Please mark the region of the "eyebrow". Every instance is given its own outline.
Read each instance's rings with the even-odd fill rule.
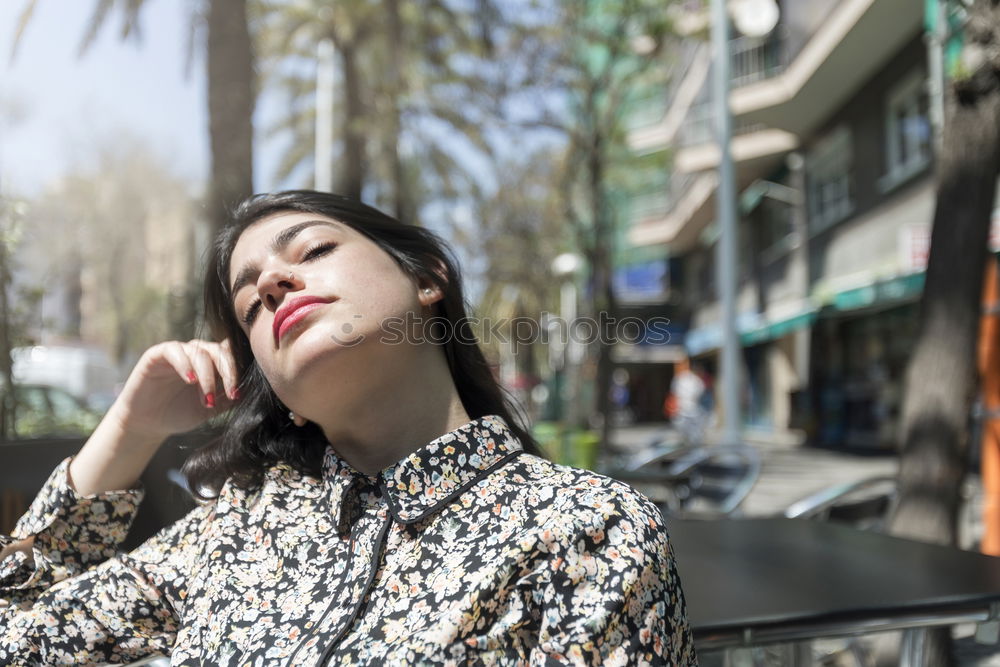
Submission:
[[[340,230],[340,225],[331,221],[323,220],[309,220],[289,227],[280,232],[270,243],[269,249],[272,254],[277,254],[283,252],[299,233],[311,227],[321,225]],[[260,269],[249,263],[241,269],[236,278],[231,289],[232,298],[258,274]]]

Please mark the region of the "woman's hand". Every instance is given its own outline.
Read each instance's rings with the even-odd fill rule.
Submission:
[[[9,556],[15,553],[20,552],[25,554],[30,562],[33,556],[32,549],[33,548],[34,536],[14,542],[0,550],[0,563]],[[1,605],[4,601],[0,600]]]
[[[108,417],[118,421],[123,431],[142,437],[162,440],[173,434],[190,430],[215,415],[228,409],[238,397],[236,371],[228,340],[218,343],[201,340],[192,340],[188,342],[169,341],[152,346],[142,356],[129,376],[122,391],[109,411]]]
[[[79,453],[72,461],[68,470],[69,482],[80,494],[87,495],[132,488],[163,441],[172,434],[189,430],[228,408],[238,399],[235,365],[228,342],[218,343],[194,340],[185,343],[173,341],[155,345],[145,352],[129,376],[121,393]]]
[[[19,552],[25,555],[29,563],[33,561],[33,548],[34,536],[12,543],[0,550],[0,563],[9,556]],[[9,600],[0,599],[0,609],[7,608],[10,604]]]

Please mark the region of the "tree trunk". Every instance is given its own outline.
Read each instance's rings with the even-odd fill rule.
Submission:
[[[592,315],[598,324],[600,334],[597,343],[596,410],[600,426],[602,447],[606,447],[611,434],[611,399],[610,395],[612,372],[611,347],[615,342],[608,337],[616,332],[613,326],[605,326],[616,314],[612,275],[612,260],[613,230],[604,190],[606,142],[602,133],[595,129],[588,162],[590,201],[594,217],[592,271],[593,308]]]
[[[387,87],[389,92],[387,102],[387,111],[390,116],[385,139],[389,156],[394,202],[394,214],[397,219],[407,222],[413,222],[405,178],[404,168],[400,153],[401,117],[401,102],[404,92],[401,61],[405,37],[400,12],[399,0],[386,0],[385,4],[388,28],[387,35],[389,39],[387,46],[389,56],[387,74]]]
[[[10,260],[9,248],[5,240],[0,237],[0,441],[17,436],[14,419],[16,409],[13,388],[12,359],[11,354],[14,344],[12,339],[11,312],[9,300],[12,277],[9,266]]]
[[[72,250],[66,261],[64,275],[64,283],[65,295],[63,303],[63,309],[67,317],[67,324],[62,333],[68,337],[77,339],[81,337],[82,318],[81,305],[83,298],[83,287],[82,282],[83,260],[78,247]]]
[[[980,302],[989,231],[1000,164],[1000,95],[996,75],[998,69],[988,66],[957,83],[949,95],[948,115],[938,169],[938,187],[926,279],[921,305],[921,331],[907,371],[902,418],[902,447],[899,475],[900,502],[891,517],[889,529],[892,534],[934,543],[957,544],[960,489],[966,469],[967,423],[974,392],[976,340],[981,313]],[[952,665],[946,631],[933,633],[927,647],[928,665]],[[996,38],[984,40],[983,24],[972,20],[966,30],[967,43],[977,48],[984,42],[1000,43]],[[979,0],[972,13],[979,12],[979,18],[996,12],[996,0]],[[993,27],[984,32],[987,38],[997,28],[994,16]]]
[[[252,155],[253,134],[252,119],[255,101],[254,61],[246,14],[246,0],[209,0],[207,50],[208,95],[211,157],[211,179],[209,201],[209,216],[214,236],[228,220],[228,211],[253,192]]]
[[[939,171],[939,181],[930,252],[922,301],[920,335],[908,370],[902,418],[903,447],[900,469],[901,501],[891,520],[892,533],[931,542],[956,544],[958,492],[964,471],[967,423],[973,393],[976,341],[980,315],[980,300],[990,224],[996,186],[1000,140],[1000,92],[994,92],[968,105],[954,105],[946,132]]]
[[[366,171],[365,156],[365,139],[363,130],[364,106],[361,97],[361,78],[355,45],[345,41],[339,44],[343,71],[345,106],[344,131],[344,152],[340,177],[339,194],[360,200]]]

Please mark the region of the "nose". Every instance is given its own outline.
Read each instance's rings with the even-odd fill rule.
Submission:
[[[258,279],[257,287],[259,296],[263,305],[273,313],[281,305],[287,293],[298,291],[304,288],[304,282],[291,270],[285,267],[273,267],[262,272]]]

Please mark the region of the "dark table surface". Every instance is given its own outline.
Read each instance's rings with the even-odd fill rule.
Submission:
[[[990,609],[990,603],[1000,601],[1000,558],[902,539],[827,522],[777,518],[694,521],[672,520],[668,526],[687,603],[688,615],[696,640],[725,635],[748,637],[746,630],[771,632],[808,626],[820,636],[824,625],[842,627],[846,623],[877,619],[908,618],[966,609]]]

